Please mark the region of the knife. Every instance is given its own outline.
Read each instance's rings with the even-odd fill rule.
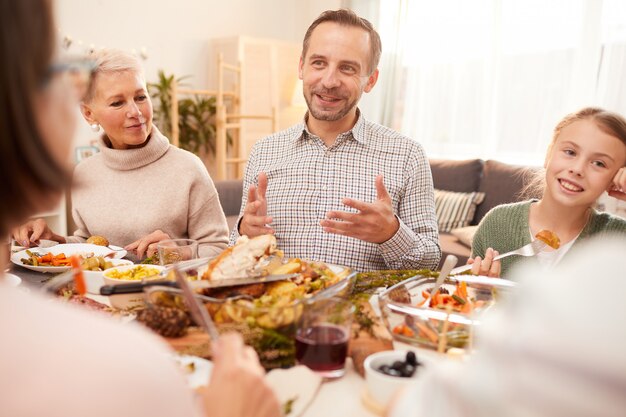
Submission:
[[[203,304],[196,298],[195,294],[185,276],[175,267],[173,268],[177,283],[182,290],[184,299],[191,314],[196,323],[204,328],[213,343],[217,342],[219,335],[218,331],[214,323]]]
[[[227,287],[260,283],[266,283],[291,279],[300,274],[289,274],[269,275],[261,277],[253,277],[235,278],[210,281],[205,280],[189,281],[189,285],[194,289],[214,288]],[[136,282],[113,285],[105,285],[100,288],[100,295],[109,296],[118,294],[141,293],[145,287],[152,286],[166,286],[179,288],[177,282],[169,280],[148,280],[150,281]]]
[[[204,289],[205,288],[213,288],[237,286],[244,285],[266,283],[287,280],[298,277],[301,274],[295,273],[291,274],[268,275],[259,277],[254,277],[232,278],[216,280],[206,280],[190,281],[190,285],[194,288]]]

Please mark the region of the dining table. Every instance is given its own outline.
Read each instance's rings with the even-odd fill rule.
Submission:
[[[306,409],[297,417],[338,417],[348,416],[355,417],[359,416],[372,417],[383,415],[381,408],[367,399],[366,381],[356,370],[352,361],[349,357],[346,362],[345,373],[342,377],[332,380],[324,380]],[[54,275],[34,271],[15,265],[11,265],[6,272],[13,274],[22,279],[20,286],[24,291],[37,291]],[[431,350],[421,348],[395,341],[393,343],[394,349],[409,350],[415,351],[418,357],[426,357],[430,362],[445,360],[445,356]],[[103,304],[109,304],[108,297],[90,294],[85,295]]]

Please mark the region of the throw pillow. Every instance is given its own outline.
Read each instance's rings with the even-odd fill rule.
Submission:
[[[449,232],[453,235],[462,243],[467,246],[471,248],[473,237],[477,230],[479,226],[469,226],[453,229]]]
[[[476,192],[466,193],[455,192],[439,190],[435,189],[435,206],[439,230],[441,232],[449,232],[453,229],[468,226],[474,217],[477,205],[481,203],[485,197],[485,193]]]

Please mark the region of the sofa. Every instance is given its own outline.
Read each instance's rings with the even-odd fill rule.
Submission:
[[[447,254],[453,254],[459,258],[459,264],[465,263],[470,255],[471,238],[476,226],[488,211],[497,205],[520,200],[519,194],[534,169],[507,164],[493,160],[472,159],[459,161],[455,160],[431,159],[430,162],[433,178],[440,231],[439,236],[443,260]],[[241,180],[222,180],[215,183],[222,206],[226,215],[230,231],[234,226],[240,211],[243,186]],[[450,224],[443,224],[443,216],[447,213],[442,208],[448,200],[461,201],[473,200],[464,214],[463,223],[445,232]]]
[[[538,170],[537,168],[506,164],[495,160],[472,159],[468,160],[447,160],[431,159],[430,162],[433,179],[440,231],[439,236],[442,253],[442,263],[447,254],[453,254],[459,258],[459,264],[465,264],[471,252],[471,239],[480,220],[495,206],[528,198],[529,196],[522,197],[521,193],[528,182]],[[456,193],[460,196],[468,198],[474,197],[478,204],[472,204],[474,209],[468,210],[465,225],[446,231],[443,226],[444,220],[442,216],[440,190]]]

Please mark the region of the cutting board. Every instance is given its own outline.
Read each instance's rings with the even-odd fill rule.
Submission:
[[[356,310],[352,330],[352,334],[349,346],[349,355],[352,359],[355,368],[360,375],[364,377],[364,369],[363,364],[368,355],[376,352],[393,349],[393,342],[392,337],[384,325],[381,318],[373,309],[368,299],[362,299],[355,303]]]

